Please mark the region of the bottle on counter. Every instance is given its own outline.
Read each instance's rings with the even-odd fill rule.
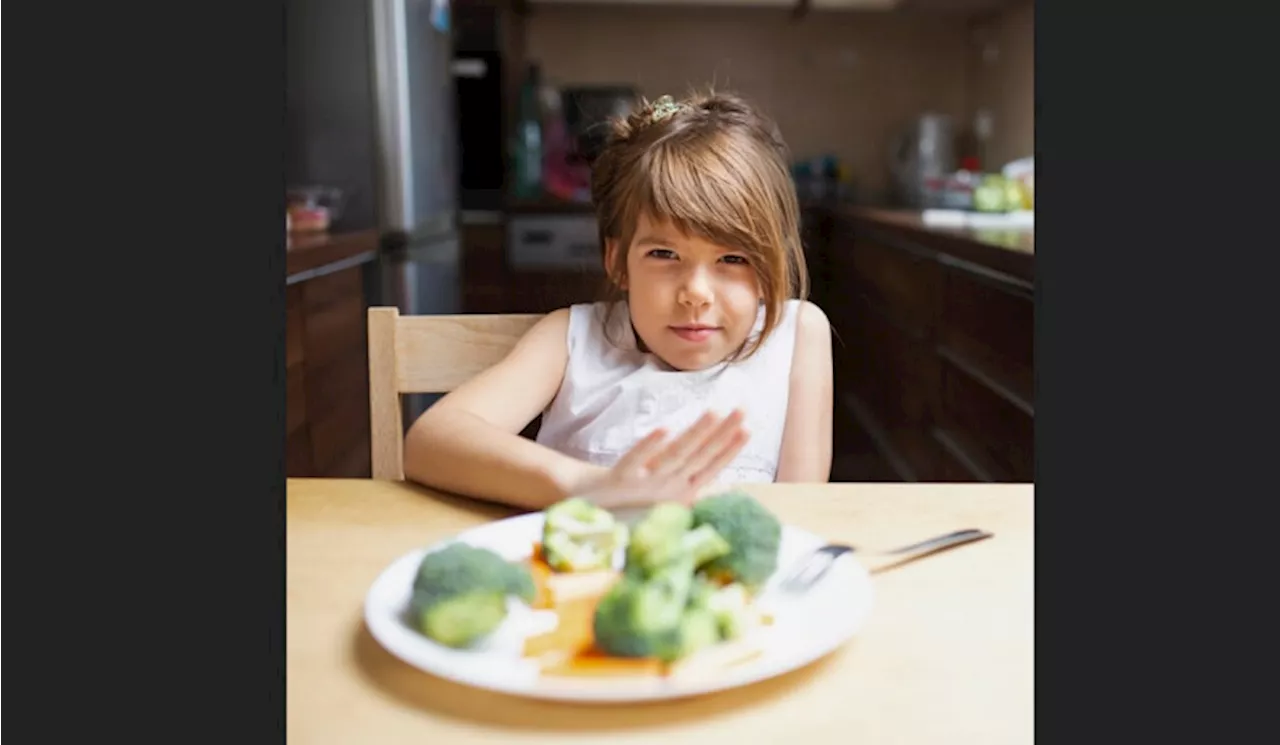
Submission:
[[[543,170],[543,138],[541,108],[539,99],[540,89],[540,72],[538,64],[530,64],[527,70],[525,80],[521,86],[517,119],[517,140],[514,147],[516,181],[515,191],[518,196],[528,198],[540,196],[542,192]]]

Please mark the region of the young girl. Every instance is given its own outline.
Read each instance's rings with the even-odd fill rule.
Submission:
[[[411,426],[404,443],[405,475],[420,484],[536,510],[573,494],[608,505],[640,504],[672,499],[688,501],[718,484],[779,481],[826,482],[831,462],[832,370],[830,327],[822,310],[805,300],[807,277],[799,234],[799,210],[783,143],[773,124],[735,96],[709,95],[676,102],[665,96],[615,124],[612,138],[593,166],[592,189],[606,271],[616,299],[557,310],[539,321],[501,362],[443,397]],[[544,417],[535,443],[518,435],[540,413]]]

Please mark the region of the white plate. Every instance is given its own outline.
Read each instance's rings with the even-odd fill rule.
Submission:
[[[424,671],[464,685],[523,697],[578,702],[632,702],[681,698],[743,686],[796,670],[834,651],[855,635],[871,610],[874,590],[867,571],[848,554],[838,560],[824,578],[800,598],[770,591],[775,583],[792,565],[826,542],[815,534],[784,525],[778,570],[760,598],[775,622],[759,630],[749,641],[762,652],[750,661],[697,674],[665,677],[623,676],[612,678],[543,675],[535,662],[522,658],[524,638],[554,628],[556,621],[553,611],[532,609],[512,599],[509,617],[487,640],[469,650],[455,650],[433,642],[407,623],[406,616],[414,576],[424,554],[446,546],[448,542],[409,553],[396,560],[375,580],[366,597],[364,617],[371,635],[394,656]],[[541,538],[543,513],[531,513],[484,525],[459,534],[454,540],[493,550],[512,561],[528,558],[533,544]]]

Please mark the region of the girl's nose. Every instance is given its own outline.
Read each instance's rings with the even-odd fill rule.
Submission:
[[[709,304],[713,296],[710,281],[705,270],[700,268],[694,268],[686,274],[680,288],[678,300],[682,304],[692,306],[699,306]]]

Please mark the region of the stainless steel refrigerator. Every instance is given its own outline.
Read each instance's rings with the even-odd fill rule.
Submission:
[[[448,21],[448,2],[441,0],[286,0],[286,178],[289,185],[320,184],[341,188],[345,196],[344,210],[332,230],[378,229],[382,235],[380,256],[366,276],[369,304],[397,306],[402,314],[445,314],[461,312],[461,245],[458,231],[456,97],[451,69],[452,47]],[[406,396],[406,422],[415,418],[435,397]]]

